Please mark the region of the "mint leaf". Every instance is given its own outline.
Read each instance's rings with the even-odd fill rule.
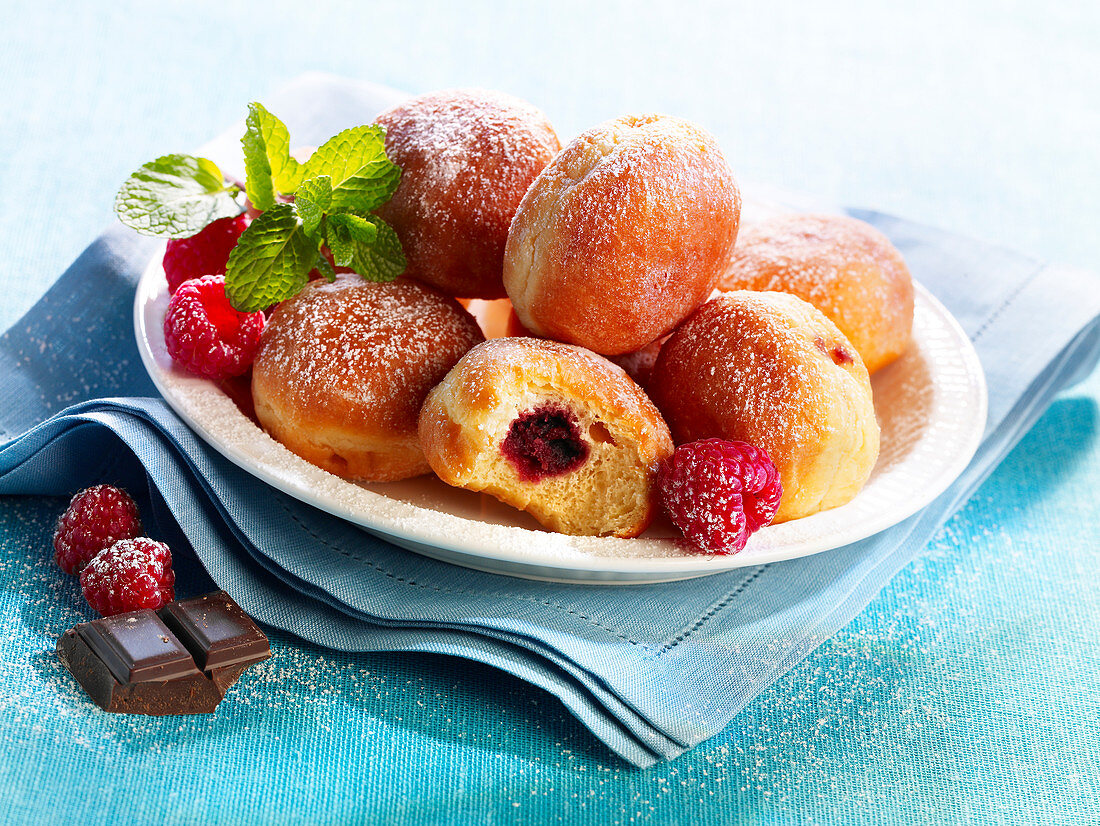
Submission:
[[[330,210],[332,205],[332,192],[331,179],[326,174],[305,181],[300,185],[295,193],[295,201],[306,232],[311,237],[315,236],[324,214]]]
[[[332,180],[332,208],[367,212],[385,203],[395,191],[400,180],[401,170],[385,155],[384,130],[379,125],[353,127],[341,132],[318,148],[305,164],[304,177],[309,178],[326,175]]]
[[[178,239],[190,237],[215,220],[240,214],[241,208],[234,198],[239,189],[234,185],[228,184],[219,168],[210,160],[183,154],[164,155],[142,166],[125,181],[116,196],[115,211],[122,222],[142,234]]]
[[[241,312],[256,312],[294,295],[304,287],[317,257],[318,245],[307,236],[294,204],[280,203],[262,213],[240,237],[228,260],[226,275],[226,291],[231,304]]]
[[[365,279],[378,282],[392,281],[406,269],[406,262],[399,239],[393,229],[381,219],[373,215],[365,217],[346,213],[329,215],[327,240],[338,266],[349,266]]]
[[[371,246],[375,243],[378,233],[377,227],[369,220],[352,214],[338,213],[328,216],[327,239],[337,264],[346,267],[354,267],[354,261],[360,246]]]
[[[399,239],[393,228],[379,218],[372,216],[372,220],[377,228],[377,236],[373,245],[359,253],[351,266],[360,275],[368,280],[381,282],[392,281],[402,274],[408,265]]]
[[[315,267],[325,278],[329,282],[335,281],[336,277],[336,273],[329,261],[324,255],[319,253],[315,262]]]
[[[246,119],[246,130],[241,140],[244,152],[246,175],[246,190],[249,198],[255,207],[262,210],[269,209],[276,201],[276,192],[289,193],[296,189],[302,178],[302,167],[289,153],[289,132],[281,120],[266,110],[261,104],[254,102],[249,105],[249,114]]]

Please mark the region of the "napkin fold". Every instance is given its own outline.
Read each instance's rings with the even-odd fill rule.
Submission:
[[[137,354],[133,328],[133,287],[157,245],[118,225],[106,232],[80,256],[36,306],[0,338],[0,494],[69,495],[79,487],[105,480],[126,485],[178,556],[190,546],[214,580],[259,620],[324,646],[347,651],[425,651],[475,659],[503,669],[556,695],[606,746],[639,767],[673,757],[720,731],[757,694],[856,615],[979,485],[1062,389],[1091,372],[1100,354],[1100,278],[1083,271],[1048,265],[981,243],[870,211],[850,211],[885,232],[904,254],[914,275],[953,312],[976,346],[990,385],[989,419],[982,444],[970,465],[946,492],[910,519],[861,542],[810,557],[749,568],[680,583],[614,587],[531,582],[459,568],[408,552],[274,490],[232,464],[194,435],[157,396]],[[269,101],[301,143],[315,143],[347,126],[366,122],[401,95],[389,89],[310,74]],[[234,146],[239,129],[207,147],[215,159]]]

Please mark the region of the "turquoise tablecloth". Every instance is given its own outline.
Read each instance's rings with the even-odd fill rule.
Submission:
[[[1100,818],[1100,735],[1099,450],[1096,441],[1099,376],[1059,401],[960,514],[857,620],[750,705],[725,732],[672,763],[641,772],[616,761],[549,697],[491,669],[443,658],[339,655],[275,636],[273,661],[246,677],[214,720],[184,720],[172,730],[142,718],[112,718],[95,742],[80,738],[80,716],[97,713],[74,697],[69,716],[44,720],[32,713],[36,693],[72,690],[50,654],[54,637],[80,617],[78,593],[49,563],[48,539],[60,501],[0,498],[0,809],[13,822],[294,821],[455,822],[788,822],[1090,822]],[[1077,265],[1098,266],[1096,134],[1100,128],[1100,17],[1085,4],[1040,12],[951,8],[950,21],[933,6],[889,15],[870,2],[820,11],[732,11],[696,4],[683,16],[613,4],[595,12],[577,3],[536,16],[512,5],[330,10],[307,17],[300,3],[224,10],[210,3],[148,13],[137,3],[102,8],[7,6],[0,38],[0,178],[6,198],[0,199],[0,327],[14,321],[109,220],[113,190],[133,166],[161,152],[196,145],[287,79],[313,67],[418,90],[465,83],[505,88],[543,105],[564,135],[622,111],[656,108],[696,118],[717,132],[739,174],[843,202],[866,204]],[[183,562],[178,575],[198,587],[203,573]],[[63,765],[42,764],[43,753],[66,755]],[[98,783],[81,783],[82,765]]]

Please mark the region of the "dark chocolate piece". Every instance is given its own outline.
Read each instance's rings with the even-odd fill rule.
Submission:
[[[225,592],[216,592],[199,598],[170,603],[157,614],[147,609],[79,624],[58,639],[57,655],[92,699],[107,712],[157,715],[211,713],[246,668],[271,656],[266,636]]]
[[[195,675],[198,671],[190,653],[154,612],[147,609],[113,616],[77,625],[75,630],[108,667],[118,682],[123,683],[173,679]]]
[[[199,597],[170,603],[160,610],[160,617],[186,647],[201,670],[211,671],[239,665],[250,665],[270,657],[269,641],[248,615],[223,590]]]
[[[190,675],[168,680],[155,680],[139,682],[119,682],[109,667],[88,644],[82,634],[74,629],[66,632],[58,641],[57,651],[63,663],[97,705],[107,712],[158,715],[213,713],[223,696],[216,683],[194,667]]]

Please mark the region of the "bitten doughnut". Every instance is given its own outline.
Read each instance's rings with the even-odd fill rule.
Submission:
[[[791,293],[809,302],[829,317],[853,344],[871,373],[897,359],[909,345],[915,303],[911,276],[901,255],[883,234],[865,222],[845,216],[793,214],[773,218],[745,227],[718,287],[723,290],[773,290]]]
[[[686,320],[661,349],[648,388],[678,444],[709,437],[746,441],[770,453],[784,490],[775,522],[788,521],[838,506],[852,499],[868,479],[878,455],[879,437],[868,374],[855,348],[833,323],[809,303],[787,293],[736,291],[712,299]]]
[[[339,476],[358,481],[391,481],[419,475],[430,471],[417,436],[417,418],[422,400],[468,349],[484,339],[475,321],[456,301],[416,282],[402,279],[389,283],[372,283],[354,275],[342,275],[335,282],[313,281],[299,294],[277,306],[263,333],[261,352],[253,364],[252,391],[257,419],[267,432],[297,455]]]
[[[526,338],[495,338],[470,350],[428,396],[420,415],[419,434],[431,468],[448,484],[488,493],[508,504],[527,511],[548,528],[566,534],[634,536],[645,530],[653,515],[656,465],[674,450],[668,428],[648,397],[620,368],[588,350],[562,343]]]
[[[504,262],[504,284],[522,324],[536,335],[576,344],[606,355],[629,354],[663,335],[707,299],[727,263],[737,236],[741,200],[737,184],[715,140],[698,126],[673,117],[654,115],[611,120],[586,132],[567,146],[540,174],[522,200],[509,232]]]
[[[398,232],[408,263],[405,275],[428,283],[447,294],[460,297],[501,298],[505,295],[502,279],[504,249],[512,216],[530,184],[560,149],[560,141],[543,113],[525,101],[500,93],[481,90],[447,90],[415,97],[383,113],[376,121],[386,129],[385,145],[388,157],[402,168],[402,177],[394,196],[377,211]]]

